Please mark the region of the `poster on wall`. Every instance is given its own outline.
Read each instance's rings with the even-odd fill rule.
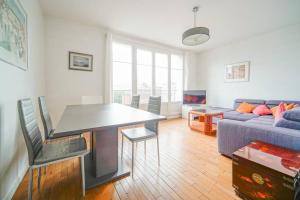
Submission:
[[[26,71],[28,62],[27,35],[27,16],[25,11],[22,6],[18,0],[0,0],[0,59],[3,61],[20,68]]]
[[[225,82],[242,82],[249,81],[249,71],[250,63],[248,60],[247,62],[243,62],[227,65],[226,64],[225,73]]]

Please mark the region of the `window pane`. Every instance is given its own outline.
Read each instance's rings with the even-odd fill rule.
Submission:
[[[112,57],[113,61],[117,61],[121,62],[132,63],[132,49],[130,45],[127,45],[113,42],[112,47],[112,51],[113,55]]]
[[[130,104],[131,100],[132,90],[132,56],[131,52],[132,52],[131,46],[117,43],[113,43],[113,102],[118,103],[126,104]]]
[[[174,102],[182,101],[183,85],[183,60],[182,56],[175,55],[171,55],[171,101]]]
[[[162,102],[168,102],[168,58],[167,54],[156,53],[155,56],[155,85],[155,95],[160,96],[161,96],[162,100]]]
[[[137,49],[137,92],[140,96],[140,103],[147,103],[150,95],[152,94],[152,53],[149,51],[148,51]]]

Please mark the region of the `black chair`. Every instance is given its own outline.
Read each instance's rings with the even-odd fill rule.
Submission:
[[[133,95],[132,98],[131,105],[130,106],[134,108],[137,108],[138,110],[140,101],[140,95]]]
[[[28,199],[32,199],[33,172],[33,169],[38,168],[38,187],[40,190],[41,167],[48,165],[66,160],[80,157],[81,161],[82,189],[83,191],[83,196],[85,196],[85,184],[84,161],[84,157],[88,152],[86,146],[86,142],[84,138],[80,138],[69,140],[65,140],[61,142],[43,143],[41,135],[34,112],[33,105],[31,99],[23,99],[18,101],[18,106],[20,122],[23,134],[27,148],[28,152],[29,162],[29,176],[28,195]]]
[[[159,148],[158,127],[159,122],[157,121],[152,121],[150,122],[146,122],[144,126],[145,127],[141,127],[128,129],[121,130],[122,137],[121,154],[121,159],[123,159],[123,149],[124,135],[131,143],[132,141],[132,174],[133,176],[134,156],[134,143],[141,142],[139,141],[144,141],[144,145],[145,153],[146,155],[146,141],[150,139],[155,138],[157,139],[157,145],[158,161],[158,165],[160,165]],[[148,108],[148,112],[151,112],[155,114],[160,114],[161,106],[161,97],[150,97],[149,99]]]

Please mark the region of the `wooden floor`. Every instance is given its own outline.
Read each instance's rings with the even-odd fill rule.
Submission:
[[[216,137],[203,135],[188,128],[186,120],[178,119],[162,122],[160,125],[160,146],[161,164],[159,168],[157,163],[156,140],[151,140],[147,141],[147,153],[145,158],[144,153],[144,146],[142,142],[138,144],[134,169],[135,171],[134,177],[128,177],[116,182],[106,184],[86,191],[86,195],[84,199],[132,199],[136,200],[147,199],[186,199],[220,200],[239,199],[234,193],[231,183],[231,160],[221,155],[217,152],[217,142]],[[37,191],[37,171],[34,172],[34,186],[33,199],[51,199],[55,200],[64,199],[82,199],[80,167],[78,158],[73,160],[53,165],[48,167],[46,176],[42,175],[41,187],[41,191]],[[27,198],[27,192],[28,176],[26,175],[17,190],[13,198],[15,200]],[[124,161],[130,168],[131,164],[131,146],[129,142],[125,140],[125,152]]]

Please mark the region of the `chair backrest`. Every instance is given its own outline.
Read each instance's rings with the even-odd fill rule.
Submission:
[[[131,107],[135,108],[139,108],[140,99],[140,95],[134,95],[132,96]]]
[[[43,144],[41,135],[37,122],[34,112],[34,108],[31,99],[23,99],[18,101],[18,107],[20,122],[23,134],[27,148],[28,152],[29,160],[29,165],[32,165],[36,156],[41,149]]]
[[[49,139],[50,134],[53,129],[51,118],[46,105],[46,100],[44,96],[43,96],[38,97],[38,98],[40,113],[42,120],[44,128],[44,133],[45,139]]]
[[[154,113],[155,114],[160,115],[161,109],[161,99],[160,95],[159,97],[150,96],[148,104],[148,112]],[[155,122],[146,122],[145,124],[145,128],[146,128],[154,132],[158,133],[158,121],[153,121]]]

